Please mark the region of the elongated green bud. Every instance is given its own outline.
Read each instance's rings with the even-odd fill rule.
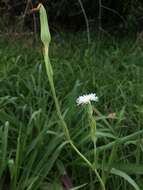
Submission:
[[[44,47],[47,47],[48,49],[51,40],[51,36],[50,34],[48,22],[47,15],[46,11],[43,5],[41,4],[39,4],[38,8],[39,6],[40,17],[41,31],[41,40],[44,45]]]

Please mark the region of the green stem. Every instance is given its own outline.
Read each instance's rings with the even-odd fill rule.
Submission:
[[[102,187],[102,190],[106,190],[105,187],[104,183],[97,170],[95,169],[94,171]]]
[[[96,142],[95,141],[93,142],[94,146],[94,151],[93,149],[94,153],[94,165],[96,165]]]
[[[88,115],[88,119],[90,127],[90,132],[91,140],[93,143],[94,148],[93,151],[94,159],[94,163],[96,166],[96,121],[94,117],[93,116],[93,109],[91,103],[89,103],[87,109]]]
[[[43,42],[44,48],[44,57],[46,69],[47,74],[50,85],[50,86],[52,93],[53,98],[55,103],[57,114],[61,123],[61,125],[63,129],[65,135],[67,139],[68,140],[69,140],[71,146],[75,151],[87,164],[95,173],[101,184],[102,188],[102,190],[105,190],[104,185],[101,178],[98,173],[95,169],[95,168],[88,160],[76,147],[71,140],[68,128],[66,123],[62,115],[59,104],[58,99],[56,95],[55,87],[54,84],[53,75],[52,66],[51,66],[49,57],[48,52],[49,45],[51,38],[49,30],[48,22],[47,17],[46,11],[43,5],[41,4],[39,4],[38,9],[40,10],[40,14],[41,32],[41,41]],[[95,142],[96,144],[96,141]]]
[[[61,113],[61,112],[58,100],[56,94],[54,83],[53,79],[52,70],[50,72],[50,67],[51,67],[49,58],[47,54],[45,54],[44,59],[45,57],[46,68],[47,74],[49,81],[52,93],[56,108],[57,114],[60,120],[61,124],[63,128],[64,133],[66,137],[69,141],[71,146],[80,157],[81,158],[83,159],[86,164],[87,162],[87,164],[95,173],[98,179],[101,184],[102,188],[102,190],[105,190],[104,184],[100,176],[97,171],[96,169],[95,171],[95,166],[92,165],[89,161],[76,147],[71,140],[68,128]],[[96,159],[96,139],[94,135],[93,134],[94,138],[92,138],[94,143],[94,159]],[[93,126],[96,127],[96,126],[97,125]]]
[[[86,164],[87,162],[87,164],[95,173],[101,185],[102,189],[102,190],[106,190],[105,187],[104,183],[98,172],[95,168],[88,160],[75,146],[72,142],[71,140],[70,143],[70,144],[75,151],[85,162]]]
[[[52,94],[54,100],[57,113],[58,116],[60,120],[61,124],[62,127],[64,132],[67,139],[70,140],[70,137],[68,129],[66,124],[61,113],[60,107],[59,104],[56,93],[54,84],[52,70],[52,66],[51,66],[49,58],[47,52],[45,52],[44,59],[45,59],[46,69],[47,74],[49,82],[51,88]]]
[[[87,164],[93,171],[93,166],[92,165],[88,160],[76,147],[71,140],[70,143],[71,146],[80,157],[80,159],[81,157],[83,161],[84,159],[85,163],[87,163]]]

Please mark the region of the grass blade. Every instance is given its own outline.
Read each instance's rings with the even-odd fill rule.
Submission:
[[[111,173],[115,175],[119,176],[123,178],[131,185],[132,185],[132,188],[133,186],[135,190],[140,190],[139,186],[136,184],[136,183],[129,175],[122,171],[118,170],[114,168],[112,168]]]

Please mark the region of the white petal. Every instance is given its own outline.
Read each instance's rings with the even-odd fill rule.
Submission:
[[[98,98],[95,93],[90,93],[92,94],[89,94],[78,97],[76,101],[77,105],[83,104],[87,104],[91,102],[92,101],[98,101]]]

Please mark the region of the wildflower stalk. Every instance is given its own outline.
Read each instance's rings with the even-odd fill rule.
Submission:
[[[104,183],[97,170],[95,167],[96,166],[90,163],[92,162],[89,162],[89,161],[76,147],[72,142],[71,140],[70,143],[70,144],[72,147],[76,152],[85,162],[94,172],[98,179],[101,185],[102,189],[102,190],[106,190],[105,187]]]
[[[87,106],[88,119],[90,128],[90,133],[91,139],[93,143],[94,148],[93,152],[94,150],[94,164],[96,164],[96,121],[93,117],[93,109],[91,104],[90,102]]]
[[[70,137],[68,129],[66,124],[61,113],[60,108],[56,94],[55,87],[54,88],[53,73],[52,69],[48,55],[48,53],[46,49],[44,57],[45,61],[47,74],[48,76],[49,82],[51,89],[52,93],[56,108],[57,114],[60,120],[61,124],[61,125],[63,128],[64,133],[67,139],[70,140]]]
[[[96,121],[94,117],[93,116],[93,109],[91,103],[89,102],[87,106],[88,119],[90,128],[90,133],[91,139],[93,143],[94,148],[93,151],[94,156],[93,167],[95,173],[101,185],[103,190],[105,190],[105,186],[103,181],[98,172],[96,168],[97,168],[96,165]]]
[[[60,120],[61,124],[61,125],[63,128],[64,133],[67,139],[70,140],[70,137],[68,129],[64,120],[61,113],[60,108],[56,94],[55,87],[54,88],[53,74],[52,65],[51,67],[49,56],[49,46],[51,39],[51,35],[50,35],[48,23],[46,10],[42,4],[39,4],[37,8],[40,12],[40,16],[41,32],[41,40],[43,44],[44,48],[44,54],[43,52],[44,58],[46,69],[47,74],[49,81],[49,82],[51,89],[53,98],[55,103],[57,114]]]
[[[98,179],[101,184],[102,188],[102,190],[105,190],[105,187],[103,183],[102,184],[102,180],[99,175],[97,171],[90,161],[79,151],[73,143],[70,137],[69,131],[66,123],[62,115],[59,104],[56,94],[53,77],[53,72],[52,67],[50,63],[49,54],[49,45],[51,40],[51,36],[50,35],[48,23],[46,11],[43,5],[40,3],[36,9],[33,10],[35,11],[39,10],[40,14],[41,33],[41,40],[43,44],[44,48],[44,58],[46,69],[47,74],[51,90],[52,94],[54,100],[57,113],[58,116],[61,123],[62,129],[63,127],[63,131],[65,135],[65,136],[69,142],[71,146],[80,157],[95,173]]]

